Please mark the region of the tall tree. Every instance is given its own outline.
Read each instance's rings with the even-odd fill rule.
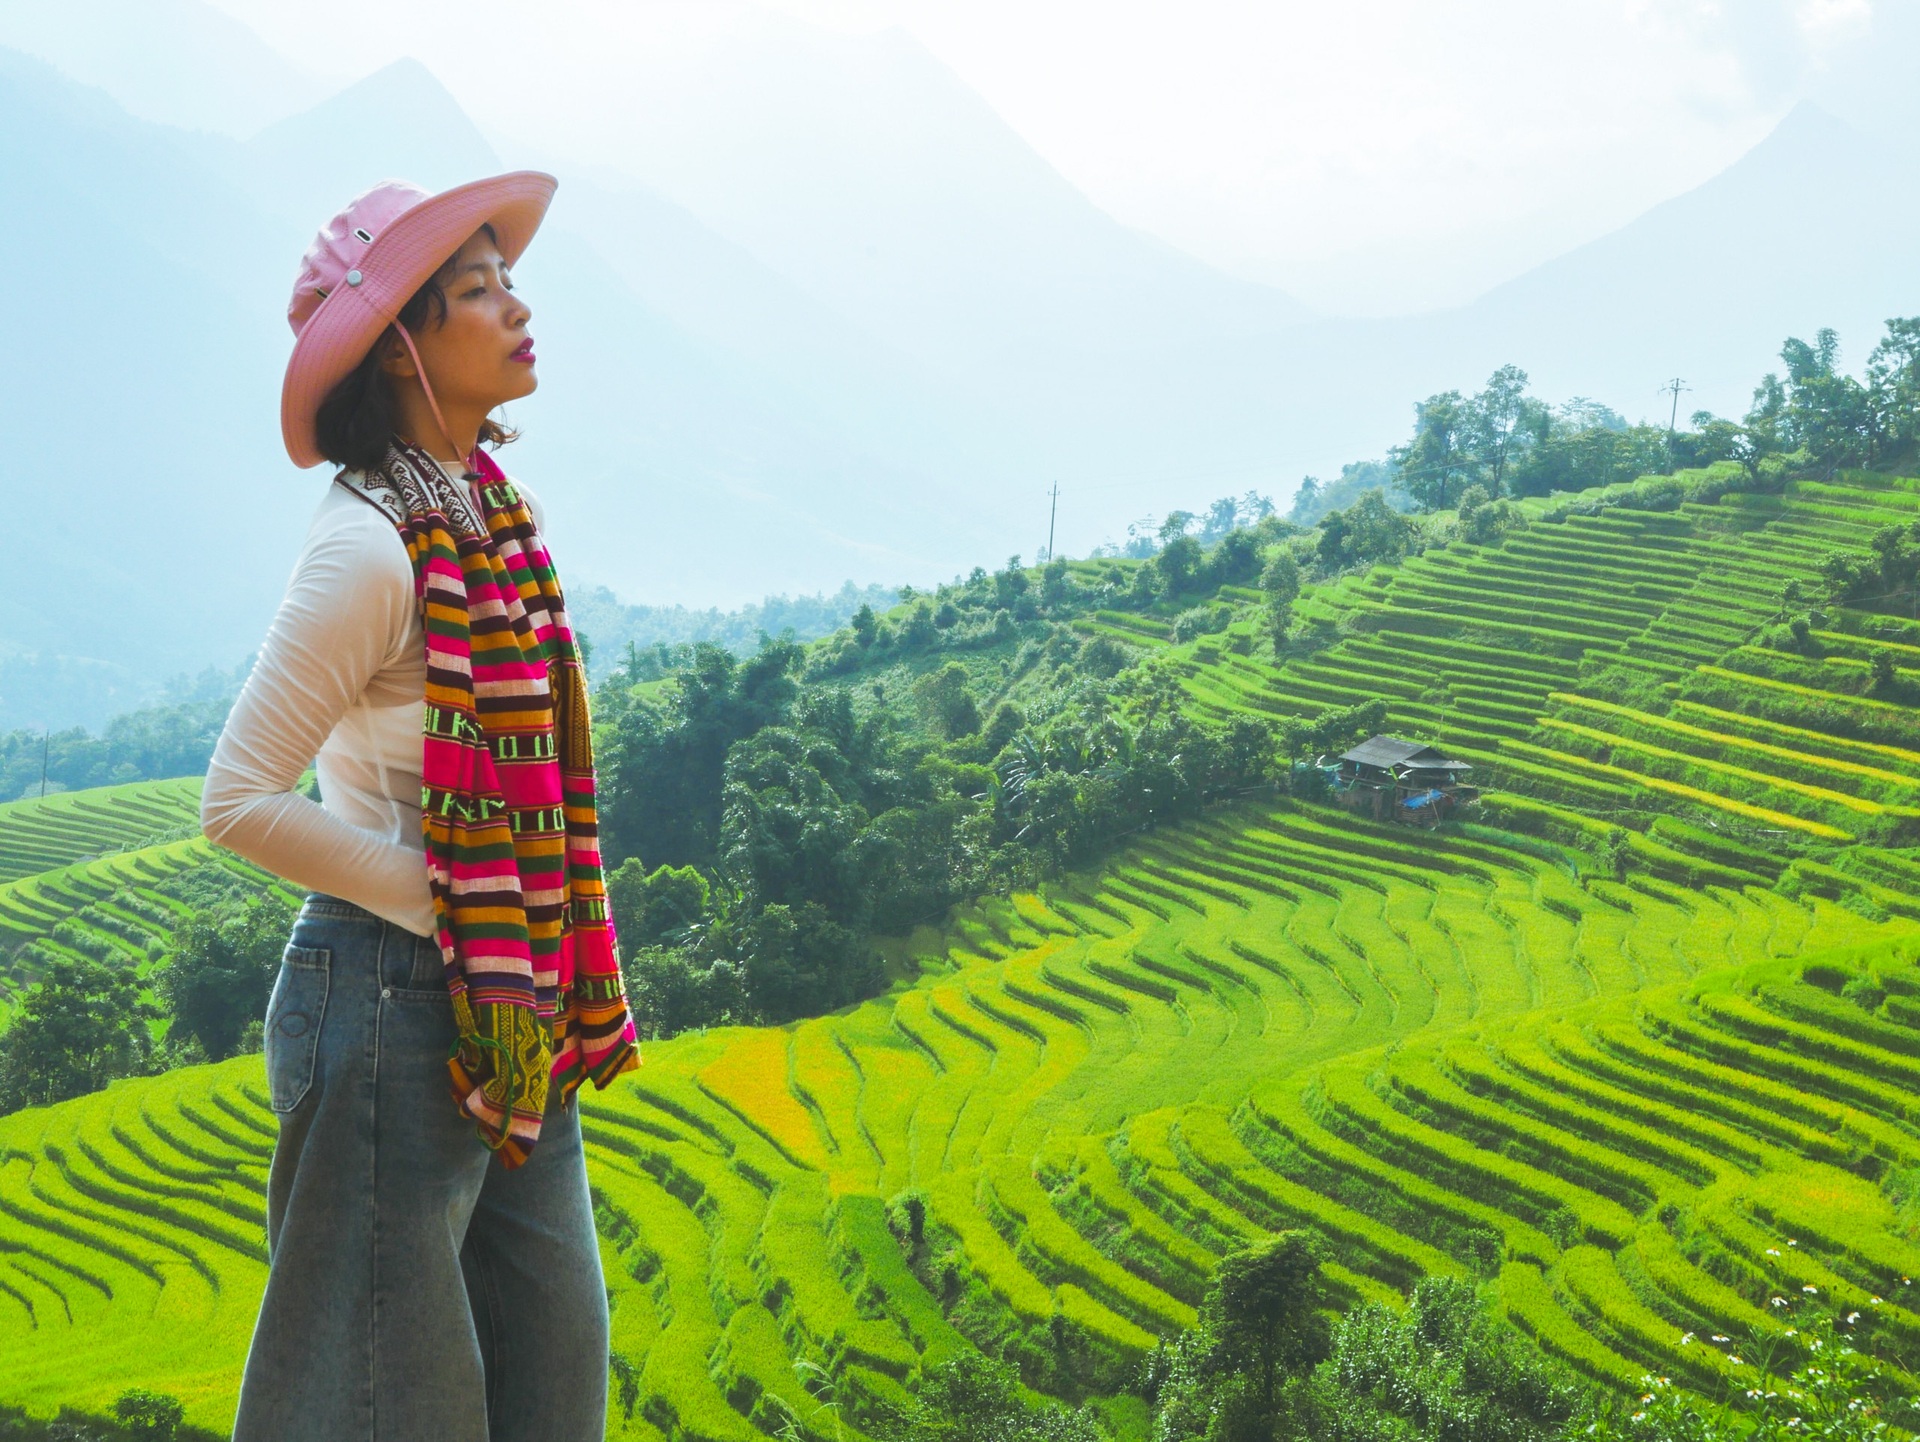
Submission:
[[[1839,341],[1836,331],[1824,327],[1811,343],[1789,337],[1780,354],[1786,369],[1785,403],[1779,414],[1788,444],[1804,448],[1815,462],[1826,465],[1871,464],[1878,458],[1883,442],[1881,419],[1868,386],[1838,370]]]
[[[1266,599],[1266,618],[1268,630],[1276,653],[1284,647],[1292,616],[1292,608],[1301,590],[1301,577],[1298,565],[1290,553],[1282,549],[1270,560],[1261,575],[1261,587]]]
[[[1330,512],[1319,521],[1320,536],[1315,549],[1322,570],[1330,572],[1383,560],[1396,560],[1410,550],[1415,535],[1407,518],[1391,508],[1379,490],[1369,491],[1344,512]]]
[[[1193,588],[1200,576],[1204,557],[1199,541],[1193,536],[1184,533],[1172,537],[1151,564],[1158,570],[1162,581],[1162,590],[1168,597],[1176,597]]]
[[[174,1046],[189,1036],[197,1039],[209,1060],[219,1061],[233,1054],[248,1023],[263,1018],[292,917],[287,908],[273,901],[256,901],[239,910],[197,916],[180,935],[174,956],[157,976],[157,988],[173,1018],[168,1042]]]
[[[1546,406],[1525,394],[1529,378],[1524,371],[1509,363],[1496,370],[1465,410],[1465,434],[1490,496],[1497,498],[1505,493],[1510,466],[1527,442],[1545,430],[1551,421]]]
[[[151,1046],[146,1023],[159,1018],[158,1009],[140,999],[140,982],[129,969],[112,968],[87,958],[61,959],[50,968],[44,980],[30,990],[0,1042],[0,1115],[26,1106],[47,1105],[99,1090],[115,1079],[143,1073],[150,1063]]]
[[[1218,1364],[1239,1371],[1252,1370],[1260,1382],[1261,1414],[1272,1417],[1278,1382],[1284,1374],[1301,1372],[1327,1356],[1330,1329],[1320,1310],[1326,1305],[1318,1240],[1304,1229],[1276,1233],[1222,1258],[1201,1312],[1215,1334]]]
[[[602,689],[596,728],[596,747],[603,798],[599,808],[605,847],[610,864],[638,854],[650,864],[706,864],[714,858],[720,823],[724,765],[731,744],[785,718],[797,689],[793,676],[802,655],[799,645],[784,638],[767,641],[758,654],[741,662],[719,647],[700,642],[694,649],[691,666],[676,674],[674,688],[664,703],[647,699],[627,688]]]
[[[1405,446],[1394,448],[1389,457],[1397,467],[1401,488],[1424,509],[1451,509],[1463,488],[1478,478],[1478,465],[1472,449],[1473,415],[1459,391],[1446,391],[1416,405],[1415,433]]]
[[[927,673],[914,683],[913,693],[922,715],[942,739],[952,740],[979,732],[982,722],[977,703],[971,692],[966,668],[956,661],[951,661],[939,670]]]
[[[1883,416],[1882,428],[1890,447],[1909,448],[1920,442],[1920,318],[1889,319],[1884,337],[1870,357],[1868,368],[1869,383]]]

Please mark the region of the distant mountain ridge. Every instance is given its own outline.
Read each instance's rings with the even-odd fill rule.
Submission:
[[[205,0],[62,0],[54,5],[35,0],[0,0],[0,44],[49,64],[81,84],[102,88],[135,117],[154,123],[239,138],[253,134],[265,124],[320,102],[333,87],[270,45],[246,25]]]
[[[1654,388],[1674,374],[1688,381],[1683,404],[1737,413],[1786,334],[1835,324],[1856,364],[1888,315],[1920,313],[1912,146],[1804,107],[1723,176],[1451,313],[1377,322],[1311,317],[1278,291],[1229,278],[1103,215],[926,52],[899,34],[831,44],[798,28],[722,61],[631,121],[605,156],[539,155],[465,110],[425,65],[401,60],[241,140],[146,122],[38,60],[0,52],[0,172],[30,224],[0,235],[0,260],[23,284],[14,323],[29,341],[0,357],[0,387],[33,423],[11,430],[0,462],[37,500],[20,524],[13,573],[26,620],[0,644],[0,718],[10,725],[99,720],[166,675],[239,660],[259,642],[323,476],[291,473],[276,435],[287,282],[317,223],[351,194],[390,174],[437,186],[504,164],[545,163],[564,178],[548,228],[521,267],[544,357],[542,394],[515,410],[526,437],[503,458],[547,499],[558,555],[575,585],[611,585],[626,602],[704,607],[856,583],[927,583],[995,554],[1033,554],[1045,537],[1048,486],[1061,483],[1061,550],[1082,553],[1142,513],[1255,487],[1281,498],[1302,472],[1330,474],[1403,438],[1413,401],[1517,361],[1546,396],[1590,395],[1634,416],[1661,409]],[[30,678],[59,674],[99,700],[63,710],[36,702]],[[152,65],[189,64],[162,35]],[[0,45],[23,12],[0,7]],[[766,97],[752,124],[742,96]]]
[[[1823,325],[1840,329],[1850,366],[1862,363],[1888,317],[1920,312],[1920,267],[1910,243],[1889,240],[1920,229],[1920,150],[1857,129],[1810,102],[1801,102],[1764,141],[1719,175],[1608,234],[1500,286],[1465,310],[1462,332],[1548,376],[1665,362],[1723,410],[1759,378],[1752,357],[1772,357],[1788,331],[1807,336]]]

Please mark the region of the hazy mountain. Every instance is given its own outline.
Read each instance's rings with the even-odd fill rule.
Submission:
[[[1889,316],[1920,314],[1920,273],[1911,238],[1920,228],[1920,165],[1913,148],[1864,133],[1803,102],[1761,144],[1720,175],[1616,231],[1501,286],[1439,330],[1438,344],[1519,361],[1552,393],[1589,393],[1629,411],[1657,409],[1652,390],[1668,376],[1681,375],[1694,389],[1682,403],[1739,415],[1762,371],[1777,370],[1780,345],[1789,333],[1809,339],[1823,325],[1840,330],[1849,367],[1862,364]]]
[[[0,0],[0,44],[44,61],[75,80],[105,89],[133,116],[169,125],[245,137],[269,122],[318,102],[330,87],[295,64],[242,23],[200,0]]]
[[[549,476],[552,523],[569,568],[653,601],[746,600],[784,589],[818,590],[854,574],[924,572],[934,555],[958,567],[970,536],[943,527],[937,487],[918,483],[914,461],[932,454],[922,400],[902,376],[902,362],[672,203],[629,182],[616,191],[568,177],[518,276],[535,309],[544,389],[518,412],[527,436],[509,457],[536,488]],[[234,175],[298,222],[295,258],[319,220],[378,177],[401,177],[435,190],[504,166],[451,94],[417,61],[389,65],[315,108],[272,127],[233,153]],[[927,537],[940,536],[948,549],[928,552]]]
[[[1264,332],[1302,318],[1304,309],[1279,291],[1227,276],[1155,238],[1122,226],[1075,189],[970,88],[901,29],[850,36],[766,11],[748,17],[693,70],[644,53],[618,57],[633,67],[632,83],[594,94],[604,124],[571,148],[649,184],[877,337],[963,381],[981,363],[1039,372],[1066,354],[1088,356],[1220,335]]]
[[[12,320],[23,341],[0,358],[0,386],[28,425],[10,428],[4,467],[33,503],[17,518],[10,578],[25,621],[0,648],[0,717],[11,725],[98,718],[99,705],[123,705],[138,683],[245,655],[263,632],[325,473],[295,473],[279,448],[276,393],[287,350],[286,289],[315,226],[370,175],[412,175],[431,185],[498,167],[483,141],[434,87],[400,65],[243,145],[148,124],[27,57],[0,51],[0,173],[29,224],[0,236],[0,261],[17,280]],[[751,600],[773,592],[830,589],[849,576],[927,574],[927,537],[969,560],[980,548],[960,517],[946,517],[911,470],[875,457],[757,369],[695,338],[636,296],[559,211],[521,271],[536,301],[547,388],[520,410],[528,435],[506,460],[548,499],[557,548],[572,575],[657,601]],[[356,158],[348,169],[326,153],[344,143]],[[407,114],[401,126],[355,117]]]
[[[721,605],[874,581],[923,583],[1042,541],[1048,481],[1062,481],[1061,548],[1080,553],[1140,514],[1256,487],[1283,499],[1302,472],[1329,474],[1404,437],[1414,400],[1517,361],[1550,399],[1585,393],[1635,415],[1665,413],[1654,388],[1676,373],[1693,387],[1682,403],[1737,414],[1786,335],[1838,326],[1857,365],[1888,315],[1920,313],[1914,149],[1891,120],[1866,133],[1806,106],[1724,175],[1452,312],[1396,321],[1314,319],[1278,291],[1229,278],[1113,221],[1073,190],[952,75],[898,33],[857,39],[775,21],[679,77],[636,70],[605,99],[607,132],[547,161],[563,180],[548,226],[520,268],[541,346],[543,389],[513,415],[527,435],[504,457],[546,500],[561,564],[580,586],[611,585],[627,603]],[[33,59],[0,50],[0,177],[24,223],[0,235],[18,342],[0,360],[10,420],[0,466],[22,495],[10,571],[20,623],[0,645],[0,724],[96,718],[164,675],[239,660],[262,634],[325,473],[294,473],[276,432],[287,285],[316,226],[352,194],[389,175],[437,187],[537,156],[478,125],[425,67],[403,60],[242,140],[151,123]],[[244,40],[182,60],[163,35],[154,54],[198,77],[247,62]],[[138,95],[124,73],[100,83]]]
[[[305,509],[268,464],[280,344],[268,317],[251,312],[249,302],[279,271],[275,231],[188,138],[134,119],[106,99],[13,52],[0,51],[0,171],[17,224],[0,227],[0,266],[9,277],[8,344],[0,353],[0,386],[8,414],[3,456],[10,513],[8,578],[15,620],[0,648],[15,663],[26,651],[66,660],[30,674],[62,676],[79,695],[243,655],[259,637],[259,587],[283,582],[290,555],[266,539],[295,535]],[[67,720],[71,712],[43,715],[17,682],[0,694],[9,724]]]
[[[580,232],[631,292],[710,350],[727,355],[752,373],[758,385],[789,395],[881,452],[958,475],[968,447],[980,443],[979,424],[963,424],[946,385],[918,362],[885,344],[658,193],[616,174],[568,171],[556,204],[555,225]]]
[[[1779,370],[1781,342],[1832,325],[1843,336],[1843,364],[1857,370],[1891,316],[1920,314],[1920,275],[1910,238],[1920,226],[1920,165],[1915,150],[1863,133],[1810,105],[1801,105],[1743,159],[1706,183],[1649,211],[1628,225],[1541,265],[1462,308],[1409,319],[1315,321],[1293,328],[1275,345],[1255,344],[1195,355],[1181,382],[1207,400],[1222,431],[1264,414],[1274,436],[1271,452],[1289,483],[1305,471],[1329,477],[1345,462],[1380,455],[1410,430],[1413,402],[1441,390],[1476,390],[1499,364],[1514,362],[1530,373],[1537,393],[1554,401],[1588,395],[1637,418],[1666,420],[1671,402],[1658,388],[1673,375],[1685,379],[1681,415],[1703,408],[1739,417],[1763,373]],[[1197,481],[1176,496],[1186,505],[1231,486],[1208,488]]]
[[[1306,314],[1279,290],[1231,277],[1111,218],[1069,183],[954,74],[901,30],[850,36],[751,7],[730,10],[730,25],[693,63],[676,53],[569,51],[558,78],[539,79],[514,136],[495,134],[505,154],[536,136],[561,165],[623,174],[668,197],[890,354],[913,362],[916,387],[948,418],[949,462],[980,506],[1043,513],[1046,482],[1125,471],[1190,472],[1245,465],[1284,434],[1265,409],[1222,419],[1193,365],[1250,343],[1270,345]],[[564,112],[570,128],[558,134],[551,117]]]
[[[1911,150],[1920,139],[1920,88],[1913,83],[1914,58],[1920,54],[1920,7],[1911,0],[1881,0],[1871,7],[1865,41],[1848,47],[1816,82],[1811,97],[1835,115],[1897,149]]]
[[[528,443],[516,456],[534,455],[560,469],[619,478],[581,495],[601,517],[568,551],[609,581],[639,553],[660,587],[649,599],[705,599],[686,584],[693,577],[743,600],[789,586],[816,589],[887,558],[897,565],[925,564],[915,516],[904,512],[897,524],[864,529],[858,511],[888,506],[887,496],[933,489],[902,485],[923,464],[939,465],[947,432],[936,385],[914,365],[657,193],[617,175],[588,180],[568,170],[541,238],[520,270],[536,305],[545,371],[562,379],[527,407]],[[306,231],[360,188],[390,175],[436,190],[504,167],[501,158],[438,79],[416,61],[400,61],[264,132],[236,152],[247,184],[301,220]],[[645,547],[668,513],[703,534],[727,530],[726,554],[660,575]],[[656,505],[668,508],[627,530],[603,524],[609,515]],[[764,548],[744,543],[767,508],[783,516]],[[818,544],[782,557],[796,515]],[[555,248],[579,256],[578,242],[592,253],[569,265],[556,262]],[[618,397],[582,413],[585,394]],[[783,435],[775,416],[813,436]]]
[[[349,199],[384,179],[403,179],[437,191],[503,168],[499,156],[467,115],[427,68],[415,60],[401,60],[378,70],[315,104],[262,129],[234,151],[235,175],[259,201],[302,223],[301,248],[321,223]],[[289,258],[289,282],[300,251]]]

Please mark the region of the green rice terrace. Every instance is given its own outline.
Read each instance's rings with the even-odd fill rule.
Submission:
[[[120,785],[0,804],[0,884],[160,839],[192,837],[197,834],[200,785],[197,779]]]
[[[1190,1325],[1216,1259],[1277,1227],[1317,1228],[1344,1297],[1397,1299],[1427,1273],[1479,1279],[1509,1321],[1592,1380],[1628,1390],[1649,1370],[1714,1399],[1766,1382],[1762,1344],[1804,1299],[1867,1317],[1862,1347],[1920,1381],[1920,1213],[1920,715],[1920,622],[1831,606],[1797,652],[1765,644],[1787,581],[1815,590],[1823,557],[1920,518],[1920,481],[1849,474],[1655,512],[1619,506],[1554,518],[1540,502],[1498,543],[1446,547],[1306,589],[1295,611],[1322,640],[1273,662],[1250,589],[1226,629],[1178,643],[1163,620],[1111,610],[1077,624],[1164,656],[1203,715],[1281,719],[1383,696],[1392,730],[1471,762],[1484,800],[1436,830],[1372,823],[1333,806],[1266,795],[1134,838],[1102,867],[973,906],[885,946],[897,978],[885,996],[787,1027],[717,1027],[646,1045],[643,1069],[585,1104],[616,1350],[639,1384],[609,1434],[677,1441],[855,1437],[858,1398],[897,1395],[917,1371],[978,1345],[1002,1352],[1042,1391],[1097,1398],[1120,1435],[1140,1435],[1147,1413],[1127,1387],[1157,1340]],[[264,1273],[264,1181],[274,1133],[258,1056],[240,1056],[0,1118],[0,1401],[49,1415],[63,1402],[99,1411],[131,1383],[178,1395],[196,1424],[226,1428]],[[40,947],[110,948],[150,965],[180,913],[168,878],[223,861],[198,839],[146,840],[191,817],[192,786],[161,782],[0,810],[0,933],[21,986]]]
[[[20,992],[38,980],[52,959],[79,956],[129,966],[144,980],[207,891],[281,889],[272,878],[206,842],[198,833],[199,780],[195,779],[121,785],[0,804],[0,1026]]]

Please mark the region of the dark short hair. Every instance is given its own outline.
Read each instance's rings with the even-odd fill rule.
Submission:
[[[318,408],[315,421],[318,449],[327,460],[348,469],[369,470],[382,463],[394,432],[399,410],[393,382],[381,366],[397,336],[391,325],[382,333],[356,367],[331,389]],[[447,300],[444,288],[454,257],[449,257],[446,263],[417,290],[398,314],[399,323],[415,334],[428,324],[439,326],[447,316]],[[483,419],[477,441],[496,448],[517,439],[518,432],[490,417]],[[481,227],[493,239],[491,225]]]

